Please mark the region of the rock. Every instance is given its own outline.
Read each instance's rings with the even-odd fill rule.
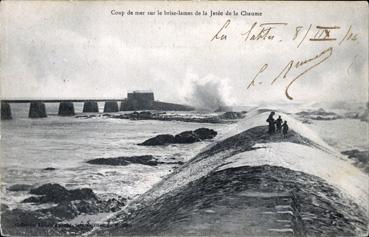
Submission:
[[[80,188],[82,189],[77,189],[71,190],[69,191],[70,195],[70,199],[68,200],[90,200],[92,199],[97,200],[97,198],[92,189],[88,188]]]
[[[97,201],[76,200],[78,201],[73,201],[73,204],[77,209],[79,213],[92,214],[99,212],[99,208],[96,202]]]
[[[206,128],[200,128],[195,130],[194,129],[194,133],[202,140],[206,139],[210,139],[214,138],[217,134],[217,132],[215,130]]]
[[[77,216],[79,213],[75,205],[74,205],[70,202],[61,202],[55,207],[53,207],[45,209],[40,210],[40,212],[51,215],[54,217],[64,220],[65,219],[71,219]]]
[[[142,156],[120,157],[114,158],[100,158],[87,161],[87,163],[91,164],[106,165],[120,166],[121,165],[128,165],[132,163],[141,164],[145,165],[156,166],[157,164],[161,164],[163,162],[158,162],[156,158],[151,155],[144,155]]]
[[[8,191],[12,191],[16,192],[21,191],[28,191],[33,187],[32,185],[24,184],[16,184],[14,185],[13,185],[7,188]]]
[[[138,144],[141,145],[148,146],[163,145],[170,144],[175,142],[175,139],[173,135],[167,134],[162,134],[155,137],[151,138],[147,140],[142,143]]]
[[[43,169],[45,171],[53,171],[57,169],[52,167],[48,167]]]
[[[127,201],[127,199],[121,197],[117,199],[116,198],[112,198],[107,200],[103,202],[99,206],[101,212],[115,212],[119,210],[124,206],[126,205]]]
[[[368,162],[369,158],[369,151],[367,150],[362,151],[355,149],[351,150],[349,150],[341,152],[342,154],[347,156],[348,158],[352,160],[354,165],[359,168],[363,170],[364,172],[369,173],[369,166]]]
[[[48,200],[47,199],[43,197],[38,197],[32,196],[28,198],[27,198],[22,201],[22,203],[41,203],[48,202]]]
[[[97,165],[106,165],[119,166],[123,166],[131,164],[140,164],[144,165],[155,166],[159,164],[177,164],[181,165],[184,163],[180,161],[174,162],[163,162],[156,160],[158,159],[151,155],[143,155],[141,156],[122,157],[112,158],[100,158],[87,161],[87,163]]]
[[[342,118],[343,117],[333,112],[328,112],[321,108],[318,108],[320,109],[313,111],[315,110],[302,111],[295,114],[305,119],[320,120],[334,120]]]
[[[150,111],[143,111],[139,113],[138,116],[140,119],[150,119],[154,116],[153,115]]]
[[[200,141],[205,139],[209,139],[214,138],[217,134],[217,132],[211,129],[205,128],[200,128],[193,131],[185,131],[178,134],[174,136],[169,134],[165,134],[159,135],[153,138],[151,138],[138,145],[142,145],[151,146],[158,145],[163,145],[176,143],[183,144],[192,143]]]
[[[54,184],[48,183],[49,184],[42,185],[36,188],[30,190],[30,194],[40,195],[55,196],[65,196],[68,194],[68,190],[62,186],[58,184]]]
[[[0,211],[3,212],[9,210],[9,206],[5,204],[1,203],[0,207]]]
[[[21,226],[26,226],[30,227],[35,226],[33,227],[40,226],[52,226],[56,224],[58,220],[54,217],[47,216],[40,212],[36,211],[32,211],[19,209],[17,208],[18,209],[9,210],[2,213],[1,217],[1,221],[2,227],[5,226],[9,227],[14,226],[18,227]]]
[[[244,116],[242,112],[225,112],[225,113],[219,116],[222,119],[237,119],[244,118]]]
[[[97,200],[96,196],[91,189],[87,188],[68,190],[62,186],[58,184],[46,184],[39,187],[30,190],[30,193],[36,195],[42,195],[37,197],[33,196],[24,200],[21,202],[30,203],[47,203],[51,202],[55,203],[59,203],[67,201],[80,200]]]
[[[185,131],[176,135],[175,136],[175,143],[192,143],[197,142],[201,140],[197,134],[193,131]]]

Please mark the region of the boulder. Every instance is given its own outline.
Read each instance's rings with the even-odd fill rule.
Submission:
[[[151,138],[147,140],[142,143],[138,144],[141,145],[148,146],[163,145],[170,144],[175,142],[175,139],[173,135],[167,134],[162,134],[155,137]]]
[[[184,144],[193,143],[206,139],[210,139],[214,138],[217,134],[217,132],[211,129],[205,128],[200,128],[193,131],[185,131],[178,134],[174,136],[169,134],[163,134],[147,140],[142,143],[138,144],[141,145],[149,146],[162,145],[171,144],[175,143]]]
[[[79,215],[79,211],[77,209],[75,205],[74,205],[70,202],[62,202],[57,205],[57,206],[45,209],[41,209],[40,212],[45,214],[49,214],[53,216],[54,217],[64,220],[65,219],[71,219]]]
[[[0,211],[3,212],[9,210],[9,206],[5,204],[1,203],[0,206]]]
[[[194,129],[194,133],[202,140],[206,139],[210,139],[214,138],[217,134],[217,132],[215,130],[206,128],[200,128],[195,130]]]
[[[69,191],[70,195],[70,199],[68,200],[93,200],[91,199],[97,200],[97,198],[92,189],[88,188],[80,188],[82,189],[77,189],[71,190]]]
[[[58,184],[54,184],[48,183],[49,184],[42,185],[36,188],[30,190],[30,194],[38,195],[55,196],[65,196],[68,194],[68,190],[62,186]]]
[[[96,196],[91,189],[87,188],[68,190],[62,186],[58,184],[51,184],[49,183],[36,188],[30,190],[30,194],[39,195],[41,196],[33,196],[23,200],[23,202],[28,203],[47,203],[51,202],[56,203],[61,203],[66,201],[81,200],[97,200]]]
[[[183,132],[178,134],[174,136],[175,143],[192,143],[197,142],[201,140],[199,136],[193,131],[185,131]]]
[[[143,111],[139,113],[138,116],[140,119],[150,119],[154,116],[153,115],[150,111]]]
[[[73,205],[76,207],[78,212],[80,213],[89,214],[93,214],[99,212],[99,207],[96,202],[97,201],[85,200],[76,200],[78,201],[73,201]],[[106,210],[102,210],[103,212]],[[105,203],[104,201],[103,203]]]
[[[239,119],[244,117],[243,113],[241,112],[226,112],[219,116],[222,119]]]
[[[99,206],[100,211],[103,212],[115,212],[122,209],[122,207],[126,205],[127,201],[127,199],[122,197],[118,197],[120,198],[112,198],[102,202]]]
[[[131,163],[140,164],[154,166],[163,162],[158,162],[156,158],[154,156],[150,155],[143,155],[141,156],[122,157],[112,158],[99,158],[87,161],[87,163],[91,164],[100,165],[106,165],[119,166],[133,164]]]

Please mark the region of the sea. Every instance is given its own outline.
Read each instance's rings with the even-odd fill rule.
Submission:
[[[135,120],[108,118],[100,113],[95,117],[91,118],[81,117],[62,117],[57,115],[58,104],[46,104],[48,118],[32,119],[28,118],[29,104],[11,104],[13,120],[1,121],[1,161],[1,203],[6,204],[11,208],[34,209],[40,208],[41,206],[22,203],[20,202],[31,195],[26,191],[9,191],[8,187],[17,184],[26,184],[36,186],[48,183],[56,183],[64,186],[69,189],[80,188],[90,188],[101,197],[121,196],[130,200],[143,193],[149,189],[166,175],[174,170],[178,165],[162,165],[152,166],[137,164],[131,164],[124,166],[93,165],[85,162],[97,158],[108,158],[125,156],[152,155],[163,162],[186,161],[193,157],[213,141],[205,141],[192,144],[179,144],[164,146],[139,146],[138,144],[154,136],[161,134],[174,134],[203,127],[214,129],[220,136],[226,124],[207,124],[173,121]],[[83,103],[74,103],[76,115],[82,113]],[[192,112],[185,112],[193,116],[198,116],[199,114]],[[99,107],[102,113],[103,103],[99,103]],[[55,168],[55,170],[43,170],[46,168]]]
[[[123,166],[94,165],[85,163],[89,160],[99,158],[109,158],[125,156],[152,155],[161,161],[166,162],[180,161],[185,162],[192,158],[208,145],[213,144],[213,140],[204,141],[192,144],[178,144],[163,146],[139,146],[138,144],[154,136],[161,134],[174,134],[203,127],[213,129],[218,132],[216,139],[226,135],[228,124],[193,123],[191,122],[119,119],[103,116],[103,103],[99,103],[100,113],[96,113],[94,117],[75,116],[63,117],[57,115],[58,104],[46,104],[48,118],[34,119],[28,118],[29,104],[11,104],[13,120],[1,121],[1,138],[0,142],[1,202],[11,208],[32,209],[41,208],[49,204],[35,205],[20,202],[31,195],[26,191],[8,191],[9,187],[16,184],[27,184],[35,187],[48,183],[57,183],[69,189],[80,188],[90,188],[101,198],[118,196],[130,200],[147,191],[164,177],[179,166],[175,164],[164,164],[153,166],[134,164]],[[306,124],[324,140],[339,151],[354,149],[368,150],[368,124],[359,120],[349,119],[340,119],[329,121],[314,121],[310,124]],[[215,113],[185,112],[180,113],[185,116],[211,116]],[[83,103],[74,103],[76,115],[83,115],[82,111]],[[45,170],[45,168],[55,168],[55,170]]]

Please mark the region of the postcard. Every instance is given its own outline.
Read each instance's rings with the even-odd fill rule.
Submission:
[[[1,1],[0,6],[0,88],[1,108],[0,171],[1,235],[6,236],[368,236],[368,153],[368,3],[363,1],[347,2],[279,1]]]

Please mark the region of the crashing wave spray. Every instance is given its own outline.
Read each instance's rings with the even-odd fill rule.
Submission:
[[[212,75],[208,75],[200,79],[197,75],[192,75],[188,81],[187,87],[187,91],[184,97],[185,97],[186,102],[194,106],[199,109],[201,109],[213,111],[221,109],[229,108],[232,103],[232,99],[228,96],[229,94],[230,87],[228,86],[227,79],[223,79]]]

